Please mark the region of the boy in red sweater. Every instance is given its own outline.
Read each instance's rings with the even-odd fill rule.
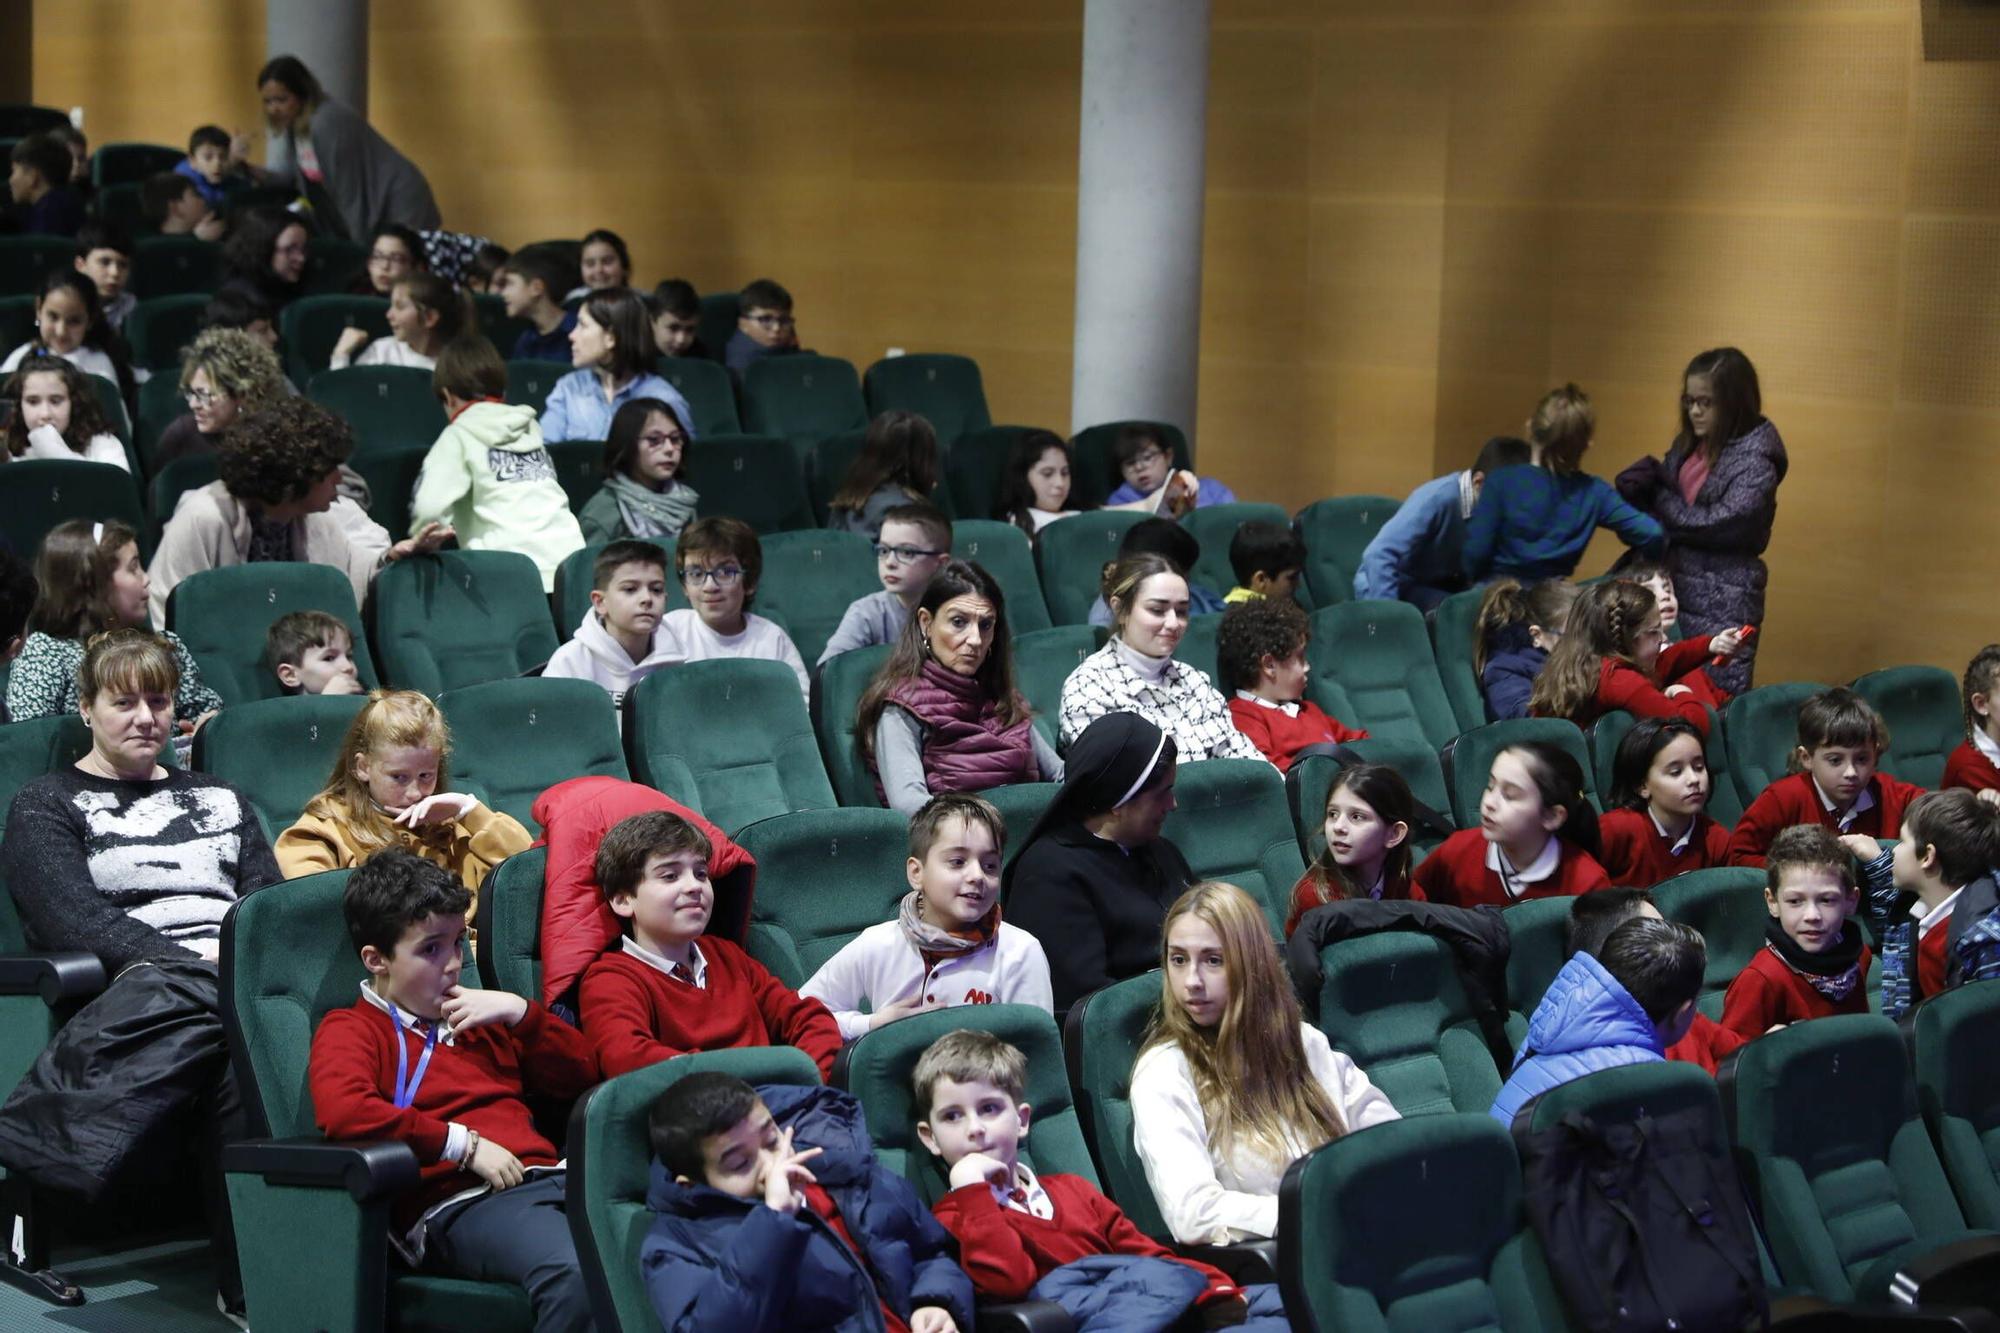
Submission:
[[[1965,788],[1980,793],[1983,799],[2000,803],[2000,644],[1990,644],[1982,648],[1967,666],[1961,686],[1966,738],[1949,754],[1941,783],[1942,789]]]
[[[1872,956],[1853,917],[1860,904],[1854,859],[1829,829],[1815,823],[1787,828],[1772,841],[1766,861],[1767,941],[1727,989],[1722,1025],[1747,1039],[1793,1022],[1836,1014],[1867,1013],[1869,1004],[1865,984]]]
[[[706,834],[685,819],[666,811],[650,811],[621,821],[604,837],[595,858],[595,873],[602,892],[626,931],[619,947],[598,957],[583,973],[579,994],[582,1028],[595,1046],[602,1076],[607,1079],[687,1052],[744,1046],[793,1045],[807,1052],[827,1077],[843,1042],[833,1015],[819,1000],[799,997],[733,942],[704,934],[715,902],[708,869],[712,849]]]
[[[1646,888],[1618,887],[1576,897],[1572,902],[1566,929],[1566,957],[1582,952],[1594,956],[1616,928],[1634,917],[1663,919]],[[1684,1036],[1665,1050],[1667,1059],[1697,1064],[1713,1076],[1720,1060],[1743,1045],[1747,1038],[1722,1027],[1697,1009]]]
[[[1368,738],[1367,731],[1347,728],[1304,697],[1310,668],[1304,655],[1309,633],[1305,613],[1286,596],[1255,596],[1228,607],[1218,628],[1217,663],[1222,686],[1233,692],[1228,704],[1233,722],[1281,772],[1286,772],[1302,750],[1316,744],[1336,744]]]
[[[1138,1229],[1122,1211],[1085,1178],[1066,1174],[1038,1176],[1019,1160],[1019,1144],[1027,1137],[1032,1107],[1025,1100],[1026,1061],[1022,1051],[989,1032],[961,1029],[939,1038],[920,1057],[913,1073],[920,1141],[947,1166],[951,1190],[934,1204],[934,1213],[959,1243],[960,1261],[982,1299],[1006,1302],[1023,1301],[1037,1282],[1062,1265],[1091,1255],[1132,1255],[1185,1264],[1207,1281],[1195,1302],[1207,1327],[1216,1327],[1268,1316],[1282,1322],[1283,1310],[1275,1285],[1241,1288],[1217,1268],[1182,1257]]]
[[[381,851],[351,874],[342,901],[347,928],[369,975],[354,1006],[327,1013],[313,1039],[308,1086],[319,1125],[330,1140],[396,1140],[412,1147],[420,1165],[419,1182],[392,1206],[392,1241],[405,1258],[428,1271],[469,1279],[518,1283],[531,1295],[537,1330],[586,1330],[594,1327],[566,1215],[561,1152],[535,1129],[524,1095],[528,1090],[562,1099],[576,1098],[596,1081],[595,1060],[582,1034],[517,994],[459,987],[470,892],[448,872],[399,847]]]
[[[1877,771],[1878,757],[1889,741],[1887,728],[1872,708],[1849,688],[1836,687],[1813,697],[1799,710],[1797,747],[1792,758],[1793,773],[1770,784],[1741,816],[1729,845],[1730,864],[1760,866],[1779,831],[1798,824],[1816,824],[1838,835],[1861,834],[1872,838],[1893,837],[1899,832],[1907,805],[1925,790]]]

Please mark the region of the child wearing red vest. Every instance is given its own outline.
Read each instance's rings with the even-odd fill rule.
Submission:
[[[1978,652],[1965,671],[1961,688],[1967,738],[1949,754],[1940,787],[1996,793],[1988,800],[2000,800],[2000,644],[1989,644]]]
[[[1614,762],[1613,808],[1599,820],[1600,860],[1614,885],[1645,888],[1692,870],[1725,864],[1729,831],[1704,813],[1712,787],[1700,733],[1692,724],[1680,718],[1641,719],[1621,741]]]
[[[1304,612],[1287,596],[1259,596],[1233,603],[1225,612],[1217,631],[1217,667],[1221,685],[1231,692],[1228,704],[1231,721],[1282,774],[1308,746],[1340,744],[1367,738],[1368,731],[1346,727],[1305,697],[1310,668],[1304,655],[1310,633]]]
[[[1484,905],[1506,906],[1530,898],[1573,895],[1609,887],[1610,881],[1595,855],[1598,845],[1597,821],[1584,790],[1582,767],[1564,750],[1546,742],[1525,742],[1504,748],[1495,756],[1480,807],[1480,828],[1456,832],[1417,867],[1412,882],[1429,901],[1465,907]]]
[[[1869,1004],[1865,984],[1872,956],[1853,917],[1860,905],[1854,860],[1829,829],[1814,823],[1785,828],[1771,844],[1766,862],[1766,942],[1726,991],[1722,1026],[1749,1040],[1774,1027],[1833,1014],[1867,1013]]]
[[[705,933],[715,902],[708,871],[712,847],[705,833],[686,820],[665,810],[627,817],[604,836],[594,864],[599,887],[627,930],[618,947],[601,955],[583,974],[578,1002],[583,1030],[595,1046],[600,1070],[606,1079],[688,1052],[744,1046],[793,1045],[812,1057],[826,1077],[843,1042],[833,1016],[820,1001],[798,996],[733,942]]]
[[[1606,712],[1622,709],[1639,717],[1675,717],[1689,722],[1704,739],[1710,726],[1710,708],[1719,708],[1729,697],[1714,684],[1704,668],[1712,658],[1726,660],[1742,646],[1743,634],[1737,628],[1667,646],[1654,594],[1638,582],[1616,579],[1584,588],[1573,606],[1563,635],[1538,676],[1531,699],[1531,711],[1535,716],[1564,717],[1584,727]]]
[[[1888,730],[1874,710],[1850,689],[1838,686],[1813,697],[1799,710],[1798,743],[1792,757],[1793,773],[1770,784],[1740,817],[1728,848],[1730,864],[1760,866],[1778,831],[1799,824],[1818,824],[1838,835],[1859,834],[1874,838],[1895,836],[1907,807],[1924,789],[1877,771],[1878,758],[1888,742]]]

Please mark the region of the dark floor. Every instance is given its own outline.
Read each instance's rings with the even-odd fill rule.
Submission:
[[[85,1290],[86,1302],[78,1307],[60,1307],[41,1302],[12,1287],[0,1285],[0,1329],[10,1333],[63,1329],[90,1330],[94,1333],[227,1333],[235,1327],[217,1312],[212,1270],[205,1242],[186,1240],[112,1252],[58,1252],[55,1269]]]

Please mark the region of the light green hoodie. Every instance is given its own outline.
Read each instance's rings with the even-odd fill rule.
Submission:
[[[586,543],[544,444],[535,412],[527,406],[484,401],[468,405],[452,421],[427,453],[411,504],[411,532],[434,520],[453,525],[460,548],[514,551],[531,557],[540,569],[545,591],[552,590],[556,568],[564,558]]]

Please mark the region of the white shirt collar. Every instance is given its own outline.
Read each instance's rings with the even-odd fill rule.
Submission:
[[[428,1037],[432,1025],[427,1021],[395,1004],[377,992],[369,979],[359,983],[362,996],[370,1004],[391,1016],[401,1028],[422,1037]],[[438,1029],[440,1043],[447,1045],[454,1044],[454,1032],[450,1025],[441,1022]]]
[[[1875,807],[1876,803],[1872,789],[1872,782],[1864,785],[1850,809],[1843,813],[1838,812],[1834,802],[1819,785],[1816,778],[1809,775],[1809,780],[1825,812],[1835,815],[1840,831],[1845,834],[1860,815]]]
[[[1012,1190],[999,1186],[990,1186],[996,1202],[1002,1209],[1025,1212],[1042,1220],[1052,1220],[1054,1216],[1053,1202],[1030,1169],[1023,1162],[1015,1164],[1015,1187],[1026,1197],[1022,1199],[1014,1199]]]
[[[1528,887],[1546,880],[1556,873],[1561,859],[1560,839],[1551,834],[1542,850],[1528,866],[1516,870],[1507,865],[1498,843],[1488,842],[1485,867],[1499,875],[1504,890],[1510,898],[1520,898]]]
[[[1159,684],[1174,664],[1172,657],[1154,658],[1133,648],[1121,638],[1114,636],[1110,642],[1117,657],[1130,670],[1148,684]]]
[[[1909,909],[1909,914],[1916,919],[1918,939],[1922,939],[1935,927],[1948,921],[1955,907],[1956,901],[1963,891],[1963,886],[1933,908],[1925,908],[1921,901],[1913,903]]]
[[[1247,690],[1238,690],[1234,692],[1236,698],[1276,711],[1284,712],[1288,717],[1296,718],[1300,711],[1300,703],[1296,701],[1282,703],[1266,699]]]
[[[1676,857],[1682,856],[1690,844],[1699,816],[1690,820],[1688,827],[1678,839],[1673,842],[1670,848],[1670,854]],[[1647,813],[1660,837],[1664,839],[1668,836],[1667,831],[1648,804]]]
[[[1981,728],[1974,727],[1971,738],[1974,748],[1996,767],[2000,767],[2000,742],[1997,742]]]
[[[621,947],[624,952],[660,972],[671,975],[677,965],[664,957],[640,944],[632,937],[628,935],[622,938]],[[692,962],[693,984],[699,989],[706,989],[707,963],[698,943],[690,942]]]

